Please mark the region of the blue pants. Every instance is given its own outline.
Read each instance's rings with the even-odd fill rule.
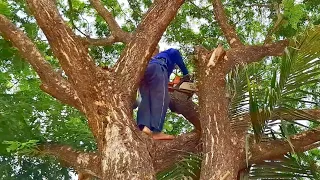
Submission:
[[[167,69],[163,65],[155,63],[150,63],[147,68],[139,88],[142,100],[138,108],[137,117],[137,123],[140,129],[146,126],[154,132],[160,132],[162,131],[165,118],[169,103],[170,99],[168,93],[168,78]]]

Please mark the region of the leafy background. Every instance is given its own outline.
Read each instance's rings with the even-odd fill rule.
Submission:
[[[289,38],[291,43],[284,57],[268,58],[258,63],[243,67],[238,67],[227,76],[229,93],[232,95],[230,113],[235,124],[241,124],[235,120],[246,113],[251,113],[251,125],[247,134],[254,134],[257,141],[262,141],[277,138],[285,138],[293,134],[318,126],[317,118],[298,110],[319,108],[320,103],[319,72],[319,62],[320,42],[319,38],[320,6],[318,0],[306,0],[302,1],[286,0],[229,0],[224,2],[225,9],[230,21],[236,28],[241,40],[247,44],[262,44],[265,36],[272,32],[270,38],[274,40]],[[18,55],[17,50],[0,36],[0,179],[71,179],[73,169],[65,167],[52,157],[35,156],[36,145],[44,142],[65,144],[84,151],[92,151],[97,148],[84,117],[76,110],[62,104],[40,90],[40,82],[38,77],[31,67]],[[205,0],[187,0],[165,33],[160,44],[162,50],[169,47],[176,47],[180,49],[187,63],[190,70],[196,72],[192,59],[193,46],[200,45],[212,50],[220,42],[228,49],[228,46],[217,23],[214,19],[211,2]],[[242,178],[247,179],[269,178],[274,179],[319,179],[319,150],[315,149],[304,153],[296,154],[287,154],[282,161],[266,161],[265,164],[250,166]],[[107,37],[110,33],[107,25],[86,0],[58,0],[59,9],[65,19],[78,35],[96,37]],[[53,55],[45,37],[35,22],[23,0],[0,0],[0,13],[8,17],[32,39],[48,61],[55,67],[56,71],[61,71],[57,61]],[[143,15],[151,4],[151,0],[120,1],[114,0],[102,0],[115,17],[125,31],[132,32],[137,26]],[[201,155],[190,154],[183,161],[179,162],[169,169],[158,174],[158,179],[180,179],[189,177],[195,179],[199,178]],[[125,45],[118,43],[112,46],[102,47],[90,47],[90,53],[96,61],[98,66],[112,66],[116,61]],[[164,131],[175,135],[191,131],[193,127],[179,115],[169,112],[167,118]],[[305,121],[285,121],[280,118],[275,121],[269,119],[271,114],[283,114],[290,113]]]

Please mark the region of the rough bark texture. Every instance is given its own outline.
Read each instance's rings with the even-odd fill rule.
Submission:
[[[239,171],[242,167],[243,162],[245,162],[245,138],[244,136],[247,129],[245,125],[244,128],[234,132],[231,127],[231,120],[228,113],[229,105],[229,99],[227,96],[225,75],[229,72],[231,68],[240,63],[249,63],[270,55],[277,56],[281,55],[288,42],[286,41],[281,41],[281,42],[263,46],[242,46],[235,48],[233,48],[225,52],[220,45],[215,49],[210,51],[200,47],[196,48],[199,82],[198,87],[200,96],[199,97],[199,118],[201,119],[201,123],[203,147],[204,159],[202,163],[201,174],[201,179],[236,179]]]
[[[132,115],[132,100],[136,92],[140,79],[155,48],[166,28],[177,13],[184,0],[156,0],[143,18],[137,29],[132,33],[123,32],[116,21],[99,0],[90,0],[92,5],[108,24],[111,31],[111,36],[103,39],[94,39],[79,37],[64,22],[57,9],[55,1],[49,0],[27,0],[28,6],[47,38],[54,54],[68,78],[64,78],[53,70],[29,38],[5,17],[0,14],[0,32],[3,37],[11,42],[31,65],[38,74],[42,82],[41,89],[64,103],[79,109],[87,117],[89,126],[99,147],[96,153],[87,153],[74,150],[67,146],[47,144],[40,146],[40,151],[45,154],[53,155],[65,164],[73,167],[83,174],[78,178],[86,179],[94,176],[103,179],[155,179],[155,173],[168,168],[189,153],[203,153],[204,157],[201,170],[201,179],[236,179],[239,170],[245,168],[245,134],[249,125],[249,115],[244,115],[241,121],[243,127],[236,129],[240,122],[232,121],[228,115],[229,99],[226,94],[226,85],[225,76],[235,65],[258,61],[267,56],[280,56],[288,44],[286,40],[258,46],[244,46],[237,35],[235,29],[229,23],[220,0],[213,0],[215,17],[228,41],[231,48],[225,51],[221,45],[211,51],[201,48],[197,48],[198,83],[199,106],[190,100],[185,94],[177,92],[171,94],[170,110],[182,115],[195,126],[195,132],[184,134],[171,141],[155,141],[140,132],[136,127]],[[119,41],[127,44],[115,66],[106,70],[96,67],[94,61],[90,56],[87,49],[89,45],[109,45]],[[250,164],[262,162],[263,160],[277,158],[292,150],[287,141],[273,140],[269,142],[254,143],[250,144]],[[292,144],[296,147],[296,151],[303,151],[319,146],[320,129],[315,129],[290,137]],[[320,116],[319,110],[308,110],[315,118]],[[297,118],[281,113],[282,118],[290,120]],[[278,119],[277,113],[271,119]]]
[[[237,48],[233,48],[227,51],[226,55],[224,68],[226,73],[228,73],[235,65],[240,64],[247,64],[258,61],[262,60],[264,57],[271,56],[279,56],[283,55],[284,51],[284,48],[288,46],[288,42],[287,40],[284,40],[270,44],[266,44],[258,46],[246,46]]]
[[[122,124],[119,122],[112,122],[107,123],[103,123],[106,125],[104,132],[104,137],[103,148],[101,151],[102,157],[102,175],[103,179],[107,179],[111,177],[114,179],[154,179],[155,172],[152,165],[152,161],[151,157],[148,153],[146,142],[137,129],[130,125],[126,126],[126,123]],[[125,118],[131,121],[131,117],[126,116],[122,116],[119,114],[112,114],[115,115],[120,115],[116,118]],[[115,116],[110,118],[114,120]]]
[[[137,75],[141,75],[155,47],[166,27],[175,15],[183,1],[156,1],[144,18],[133,36],[133,40],[129,42],[120,59],[115,67],[112,71],[113,75],[103,72],[95,66],[93,61],[89,55],[83,40],[76,36],[64,22],[59,14],[54,2],[49,0],[36,1],[34,0],[28,0],[28,5],[48,40],[48,41],[73,87],[75,87],[84,106],[84,113],[88,119],[90,127],[96,139],[101,156],[102,179],[107,179],[111,177],[114,179],[153,179],[155,173],[152,164],[152,160],[148,153],[147,145],[145,140],[137,130],[134,124],[132,117],[130,96],[133,96],[139,80]],[[114,20],[108,12],[102,6],[100,1],[90,1],[97,10],[106,20],[114,33],[114,36],[119,38],[119,28]],[[131,87],[124,87],[127,85]]]
[[[191,100],[187,94],[180,92],[174,91],[176,92],[170,93],[170,102],[169,107],[171,111],[176,113],[178,114],[182,114],[194,127],[196,131],[200,132],[201,130],[201,128],[199,116],[198,105],[197,105]]]
[[[238,168],[235,160],[238,158],[238,149],[236,149],[237,141],[238,140],[235,133],[231,131],[231,126],[228,117],[228,100],[226,97],[226,88],[225,75],[222,68],[223,62],[222,64],[223,57],[219,56],[223,52],[217,48],[209,54],[206,52],[198,52],[197,60],[199,73],[199,79],[201,79],[198,86],[199,92],[202,96],[199,97],[199,108],[201,123],[204,160],[203,158],[201,169],[201,179],[236,179],[238,172]]]

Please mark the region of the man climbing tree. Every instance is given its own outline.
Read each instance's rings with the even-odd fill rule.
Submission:
[[[159,53],[152,58],[148,65],[140,86],[140,92],[142,100],[139,106],[137,117],[137,122],[140,129],[148,135],[152,135],[153,139],[162,140],[170,140],[174,138],[174,136],[162,133],[163,126],[170,100],[168,90],[168,86],[169,78],[176,64],[180,68],[184,76],[183,79],[187,80],[188,76],[188,71],[179,51],[175,49],[169,49]]]
[[[0,152],[1,178],[32,179],[66,179],[71,168],[83,177],[95,179],[133,180],[156,179],[157,174],[170,179],[183,179],[187,176],[203,180],[233,180],[268,172],[257,178],[274,177],[307,177],[317,179],[319,153],[316,148],[320,146],[319,110],[320,52],[319,1],[307,0],[302,4],[293,0],[259,1],[246,0],[242,1],[150,0],[127,1],[127,7],[115,0],[54,0],[28,0],[6,1],[0,0],[0,77],[1,89],[0,104]],[[179,51],[189,55],[195,73],[198,92],[194,102],[182,93],[170,94],[170,105],[175,113],[181,114],[195,126],[192,130],[182,123],[183,119],[176,116],[172,118],[176,123],[164,124],[164,133],[173,129],[178,129],[173,140],[157,141],[140,131],[132,115],[133,100],[148,67],[158,68],[156,73],[166,68],[157,64],[164,60],[168,63],[173,59],[162,56],[149,62],[162,36],[167,43],[180,43]],[[159,115],[160,125],[142,124],[157,132],[162,131],[163,115]],[[167,73],[171,73],[172,64],[167,64]],[[180,60],[180,68],[187,73]],[[170,49],[172,53],[178,55],[177,51]],[[58,160],[47,159],[48,155]],[[28,177],[19,176],[24,173]]]

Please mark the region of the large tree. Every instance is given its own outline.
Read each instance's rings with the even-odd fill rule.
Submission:
[[[303,157],[299,154],[319,146],[320,134],[318,123],[320,112],[317,108],[319,103],[320,44],[319,9],[317,1],[307,1],[303,4],[297,4],[293,0],[239,1],[186,1],[182,0],[128,1],[130,11],[115,1],[92,0],[86,1],[19,0],[15,1],[0,1],[0,27],[2,58],[1,71],[2,95],[1,99],[4,109],[1,109],[0,130],[3,135],[1,148],[2,162],[16,159],[8,153],[17,152],[24,155],[24,162],[32,162],[34,157],[50,162],[45,155],[55,157],[64,167],[72,167],[83,178],[116,179],[155,179],[157,173],[167,169],[191,154],[201,159],[201,171],[195,177],[202,179],[233,179],[242,178],[244,172],[252,170],[260,164],[285,161],[289,157]],[[176,127],[174,122],[167,124],[166,129],[175,129],[180,135],[172,141],[154,141],[137,129],[132,108],[140,80],[151,56],[162,37],[169,43],[178,43],[184,55],[188,55],[188,65],[194,72],[198,90],[194,98],[190,98],[185,94],[177,92],[171,94],[170,110],[183,115],[185,119],[193,124],[194,130],[189,132],[187,126]],[[65,174],[67,171],[51,165],[57,175]],[[311,122],[302,124],[299,120],[306,120]],[[40,85],[40,89],[48,95],[43,94],[35,85]],[[23,62],[29,62],[33,71]]]

